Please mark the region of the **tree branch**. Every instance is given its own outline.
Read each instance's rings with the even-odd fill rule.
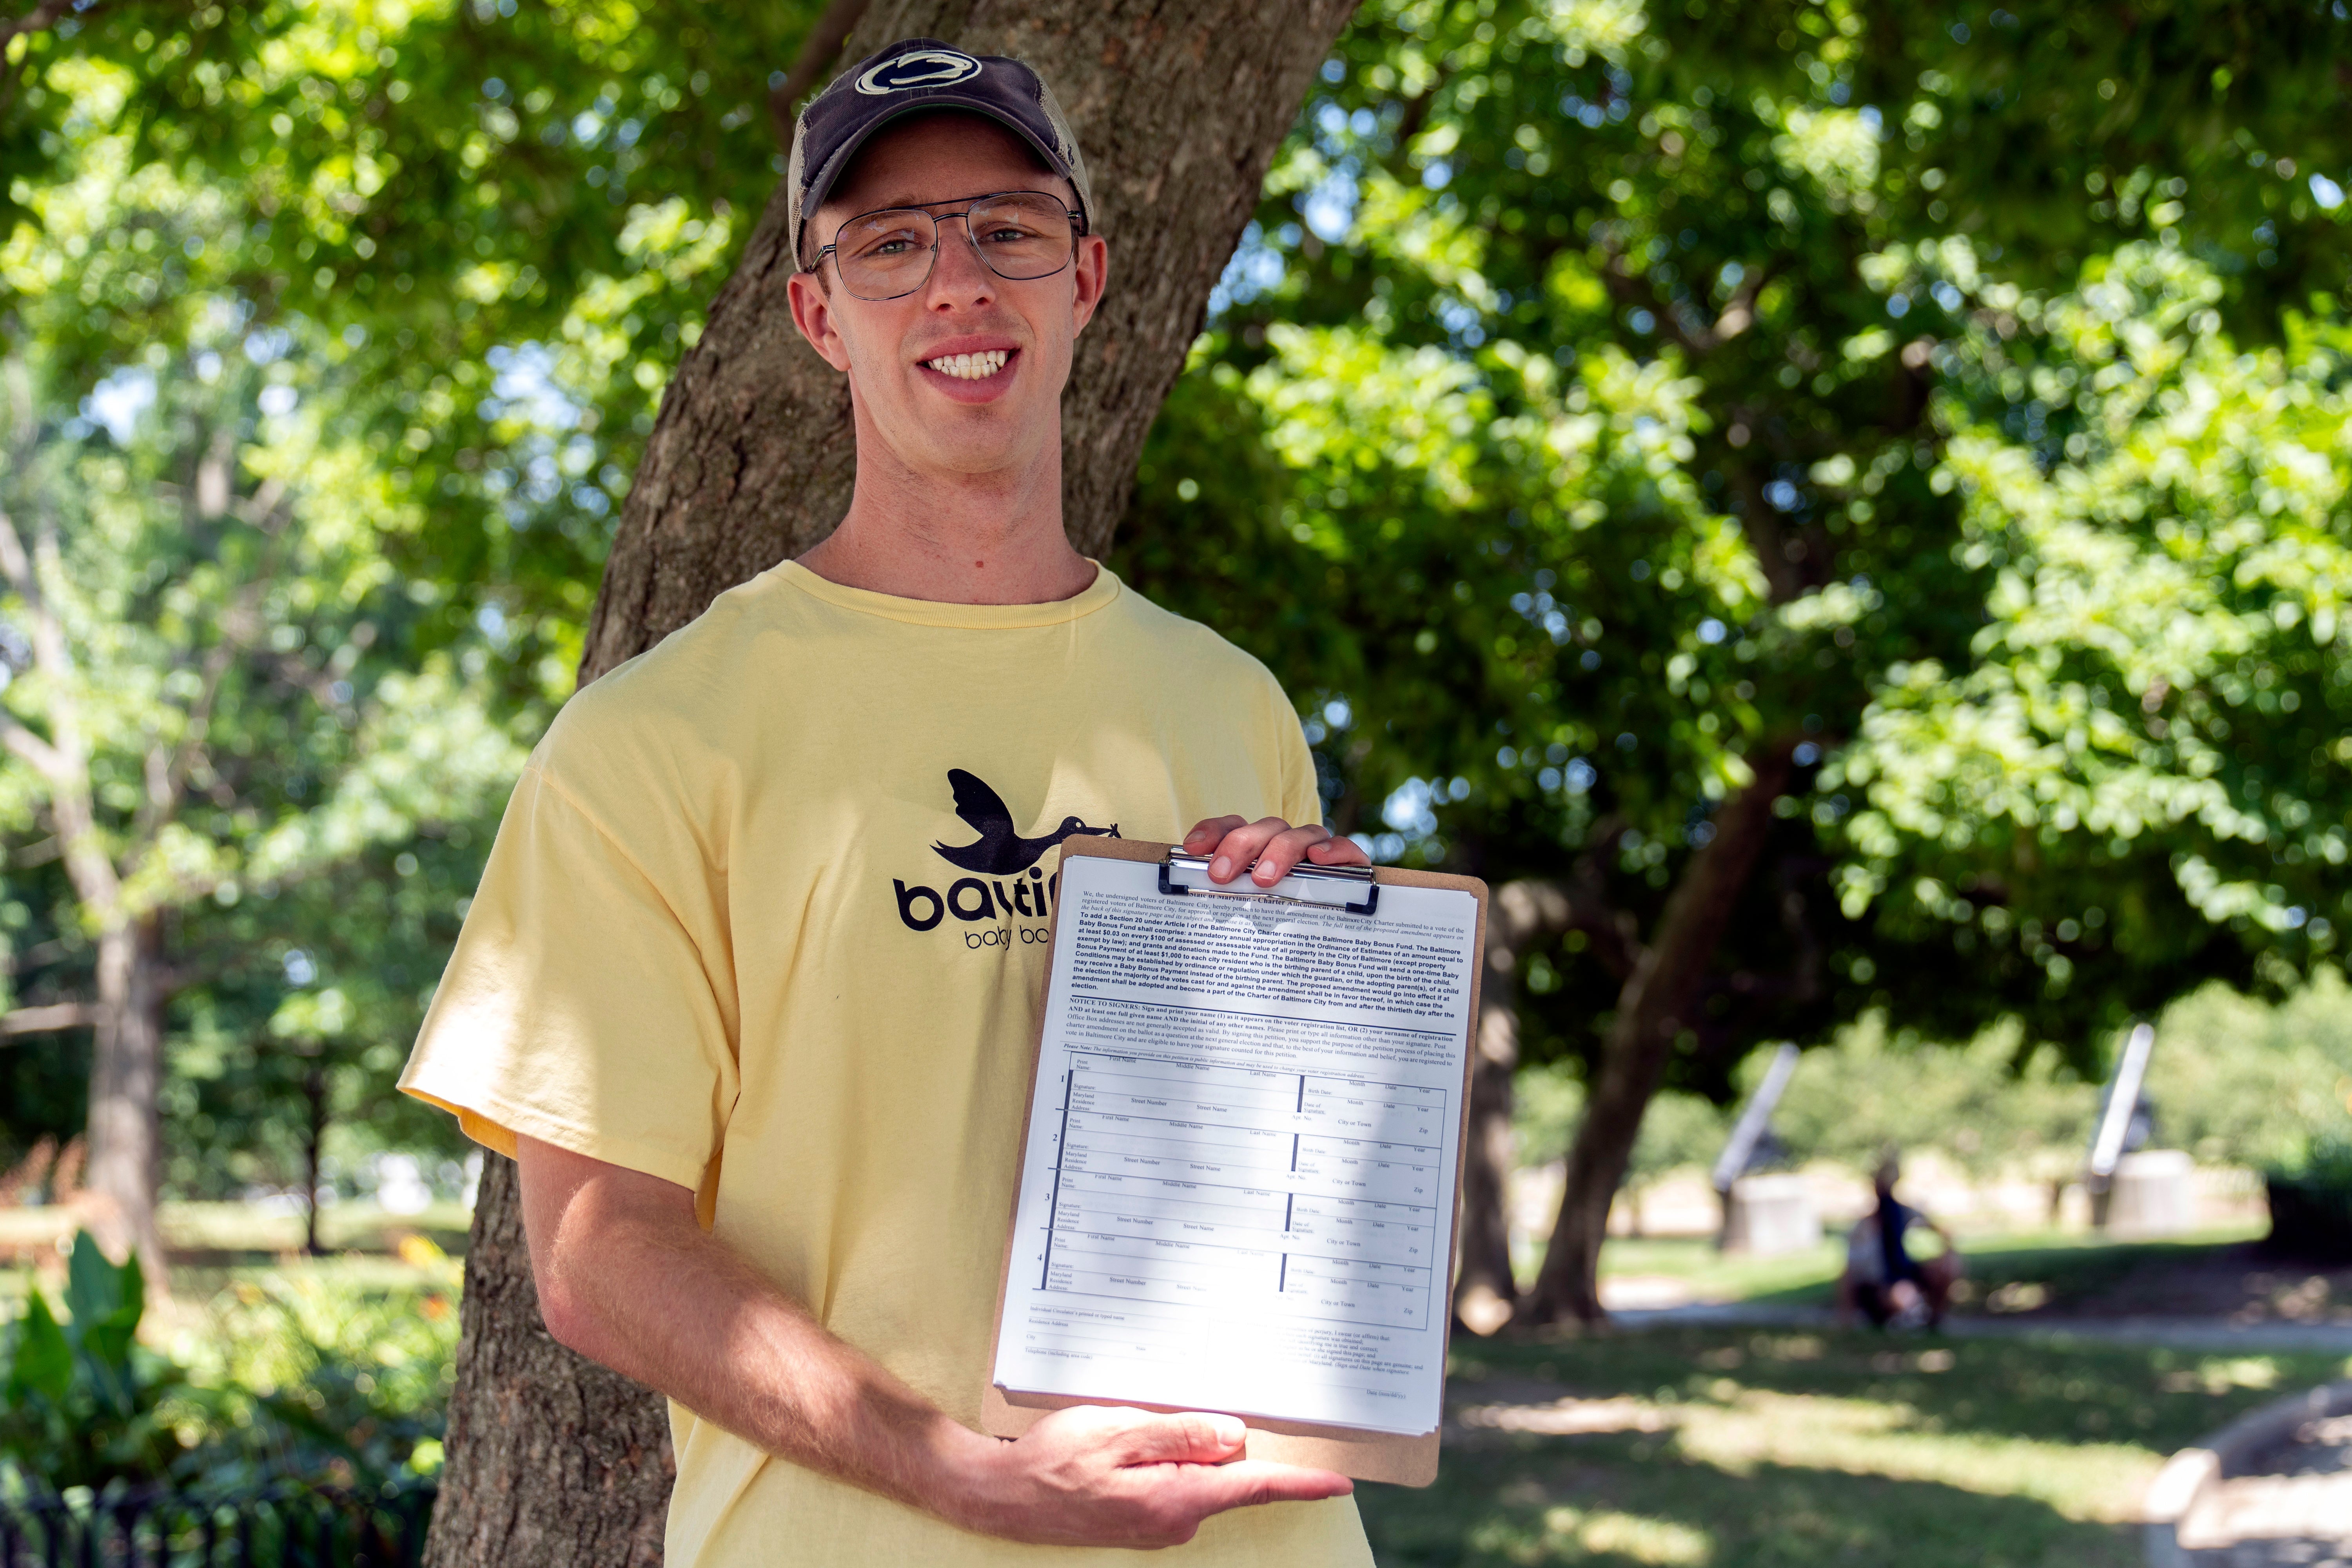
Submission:
[[[69,778],[72,772],[64,755],[54,746],[4,710],[0,710],[0,743],[31,765],[54,785]]]
[[[799,100],[838,56],[845,38],[866,11],[871,0],[833,0],[817,21],[782,81],[769,94],[768,108],[781,150],[790,154]]]
[[[99,836],[89,761],[74,696],[73,668],[62,623],[43,592],[47,582],[63,575],[54,513],[36,498],[39,531],[29,560],[12,521],[0,514],[0,570],[8,575],[30,614],[35,666],[49,678],[47,715],[52,738],[46,742],[1,712],[0,742],[40,769],[49,786],[49,809],[76,894],[105,927],[118,913],[121,877]],[[5,359],[16,472],[29,472],[37,438],[28,381],[22,360],[13,354]]]
[[[97,1026],[100,1011],[90,1004],[75,1002],[56,1004],[15,1009],[0,1016],[0,1037],[59,1031],[72,1028]]]
[[[1585,852],[1580,856],[1563,889],[1569,903],[1565,926],[1587,933],[1594,958],[1622,984],[1637,967],[1643,951],[1633,915],[1616,907],[1607,894],[1604,864],[1630,826],[1623,818],[1612,815],[1596,825],[1596,834]]]

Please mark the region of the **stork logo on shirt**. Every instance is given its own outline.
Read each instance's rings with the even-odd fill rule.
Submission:
[[[931,849],[954,868],[971,873],[950,883],[944,894],[931,887],[892,879],[899,919],[910,930],[920,932],[935,930],[950,913],[969,926],[989,925],[992,930],[964,931],[969,947],[1010,946],[1017,940],[1034,944],[1047,941],[1046,930],[1003,923],[1024,919],[1042,921],[1049,913],[1054,879],[1048,879],[1036,864],[1045,853],[1073,836],[1118,837],[1118,826],[1093,827],[1076,816],[1066,816],[1056,828],[1038,837],[1021,837],[1011,810],[996,789],[966,769],[949,769],[947,775],[957,815],[978,837],[966,844],[933,843]]]

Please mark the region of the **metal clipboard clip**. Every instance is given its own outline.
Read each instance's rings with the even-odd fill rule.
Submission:
[[[1254,889],[1221,888],[1210,883],[1207,872],[1210,858],[1172,851],[1158,864],[1158,887],[1162,895],[1205,897],[1342,910],[1351,914],[1376,915],[1380,892],[1372,867],[1320,867],[1300,863],[1276,887],[1299,883],[1302,892],[1284,893]],[[1311,896],[1302,890],[1318,883],[1334,883],[1330,897]],[[1359,886],[1364,890],[1361,901],[1349,901],[1347,890]]]

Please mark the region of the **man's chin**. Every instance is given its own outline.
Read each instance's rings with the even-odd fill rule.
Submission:
[[[937,476],[976,479],[1005,475],[1023,468],[1034,458],[1033,444],[1018,439],[1017,430],[1009,424],[971,419],[972,409],[958,409],[947,418],[923,430],[920,440],[901,449],[902,458],[913,468]]]

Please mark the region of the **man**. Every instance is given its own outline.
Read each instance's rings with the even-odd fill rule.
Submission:
[[[1370,1561],[1343,1477],[1240,1458],[1237,1420],[1094,1408],[1056,1413],[1012,1443],[977,1433],[1061,843],[1075,834],[1183,838],[1220,881],[1363,859],[1319,826],[1314,773],[1295,713],[1266,671],[1205,629],[1157,610],[1069,547],[1061,522],[1059,395],[1107,276],[1084,164],[1049,92],[1026,67],[913,39],[860,62],[803,113],[787,179],[802,272],[789,285],[796,326],[850,384],[859,467],[850,510],[823,545],[721,596],[699,620],[574,696],[526,769],[403,1084],[519,1159],[524,1215],[543,1318],[562,1342],[670,1394],[677,1466],[666,1556],[676,1568],[768,1564],[1095,1563],[1112,1548],[1186,1543],[1199,1561],[1297,1568]]]
[[[1874,1175],[1874,1211],[1856,1221],[1849,1235],[1847,1264],[1838,1285],[1842,1318],[1860,1315],[1880,1329],[1917,1319],[1931,1328],[1939,1327],[1948,1309],[1952,1288],[1960,1276],[1961,1258],[1952,1235],[1927,1215],[1902,1203],[1895,1194],[1902,1175],[1898,1152],[1891,1147],[1885,1152]],[[1913,1257],[1908,1247],[1909,1233],[1921,1226],[1936,1234],[1943,1250],[1923,1261]]]

